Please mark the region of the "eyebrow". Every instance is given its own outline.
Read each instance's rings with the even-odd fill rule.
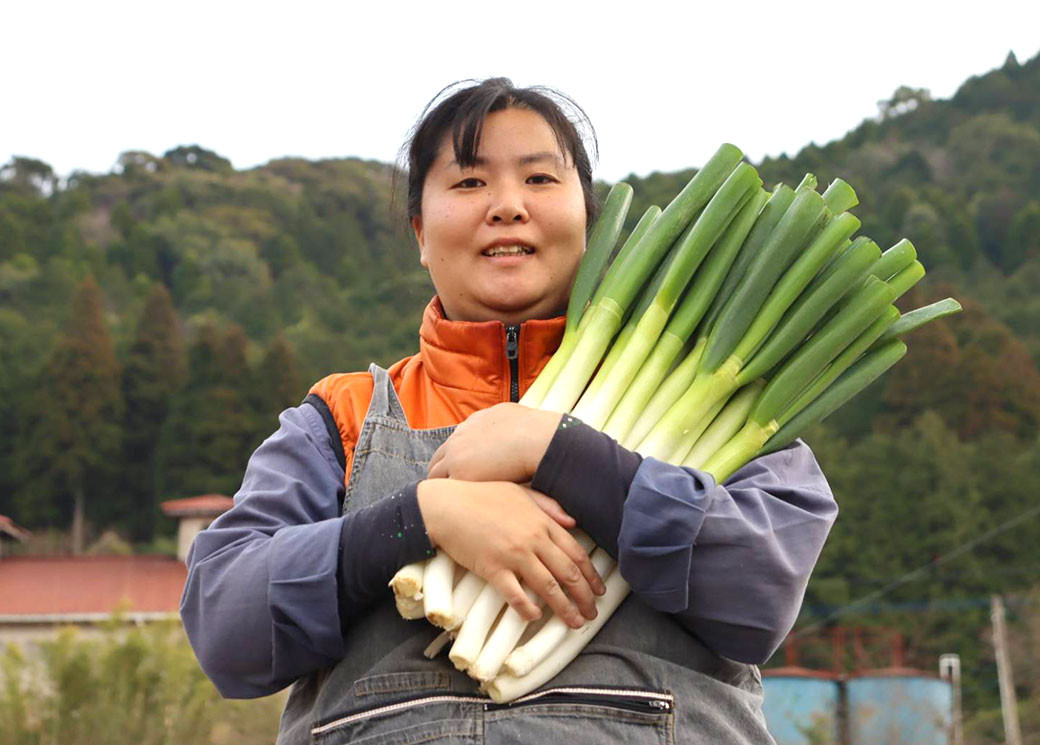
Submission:
[[[549,151],[542,151],[516,157],[513,162],[518,165],[523,166],[541,162],[550,161],[558,165],[562,165],[563,161],[559,154]],[[487,162],[485,159],[478,157],[473,160],[473,165],[478,166],[486,166]],[[452,166],[463,167],[454,159],[446,165]]]

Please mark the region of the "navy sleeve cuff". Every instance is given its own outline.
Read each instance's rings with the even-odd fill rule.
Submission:
[[[636,453],[622,448],[614,439],[565,414],[532,479],[532,488],[556,499],[597,544],[617,558],[619,533],[621,526],[624,501],[643,458]]]
[[[340,541],[338,575],[338,590],[341,622],[345,630],[359,610],[377,598],[379,593],[388,592],[387,585],[398,569],[407,564],[428,558],[434,554],[417,501],[417,481],[393,495],[365,508],[344,516]]]

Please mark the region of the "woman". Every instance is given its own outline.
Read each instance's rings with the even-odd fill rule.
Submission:
[[[767,742],[757,667],[774,651],[794,621],[810,573],[837,510],[809,449],[801,442],[750,463],[722,487],[700,472],[641,458],[575,420],[515,405],[561,340],[564,309],[595,209],[590,162],[578,131],[552,97],[495,78],[454,92],[425,113],[409,145],[409,211],[421,258],[438,292],[424,313],[418,353],[384,370],[330,376],[316,385],[301,406],[282,413],[279,430],[253,454],[234,507],[195,540],[181,613],[201,665],[223,694],[235,697],[261,696],[294,682],[278,742],[410,742],[483,738],[489,742]],[[421,656],[435,630],[399,619],[386,584],[397,568],[441,549],[486,578],[528,619],[540,614],[519,587],[524,581],[573,627],[594,616],[601,580],[565,529],[576,522],[616,558],[634,592],[577,660],[552,681],[551,693],[517,706],[496,706],[478,695],[475,684],[444,661]]]

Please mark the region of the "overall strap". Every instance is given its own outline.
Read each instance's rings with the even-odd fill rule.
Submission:
[[[394,420],[407,423],[407,418],[387,371],[375,363],[371,363],[369,369],[374,384],[372,397],[366,418],[377,417]]]

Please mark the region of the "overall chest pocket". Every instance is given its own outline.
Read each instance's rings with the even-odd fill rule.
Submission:
[[[485,744],[490,745],[504,745],[508,743],[565,743],[569,745],[620,743],[627,745],[671,745],[674,741],[674,699],[671,694],[654,691],[593,687],[569,687],[550,689],[524,697],[509,705],[485,705]]]

